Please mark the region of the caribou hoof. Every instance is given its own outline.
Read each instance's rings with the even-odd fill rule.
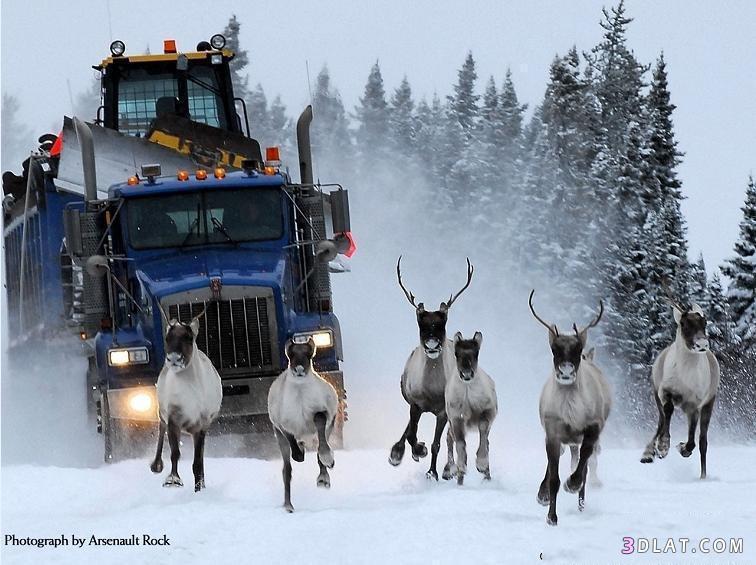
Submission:
[[[158,474],[162,472],[163,468],[163,463],[162,459],[155,459],[150,466],[150,470],[154,473]]]
[[[292,504],[290,503],[285,503],[283,507],[287,513],[292,513],[294,512],[294,508]]]
[[[641,463],[646,464],[651,463],[655,460],[653,455],[645,454],[644,452],[644,454],[640,460]]]
[[[657,454],[658,458],[662,459],[666,457],[669,451],[670,445],[670,439],[668,436],[666,437],[659,438],[657,445]]]
[[[557,526],[558,520],[558,519],[555,513],[553,516],[549,515],[548,517],[547,515],[547,524],[551,526]]]
[[[462,486],[464,482],[464,473],[458,472],[457,475],[457,485]]]
[[[581,512],[583,512],[585,507],[585,500],[583,496],[580,496],[578,500],[578,510]]]
[[[436,470],[431,470],[426,471],[426,478],[429,480],[433,480],[438,481],[438,474]]]
[[[578,492],[583,486],[583,481],[576,474],[572,474],[569,478],[564,484],[564,489],[566,492],[573,493]]]
[[[692,454],[694,447],[690,449],[687,448],[687,444],[684,442],[680,442],[677,447],[678,450],[682,456],[686,458],[691,456],[690,455]]]
[[[401,463],[404,453],[405,448],[403,442],[401,443],[395,444],[392,448],[388,462],[393,466],[397,466]]]
[[[550,496],[547,488],[545,489],[539,489],[537,496],[537,501],[539,505],[544,506],[549,506],[550,502]]]
[[[204,478],[196,482],[195,485],[194,491],[197,492],[201,490],[206,488]]]
[[[164,487],[183,487],[183,483],[179,476],[171,474],[165,480],[163,484]]]
[[[331,484],[330,480],[330,476],[326,474],[321,474],[317,477],[317,481],[316,483],[317,487],[321,488],[330,489]]]
[[[415,461],[419,461],[422,458],[426,457],[428,453],[428,450],[423,442],[418,442],[412,449],[412,457]]]
[[[455,465],[446,464],[443,470],[442,475],[443,480],[449,480],[456,476],[457,471]]]

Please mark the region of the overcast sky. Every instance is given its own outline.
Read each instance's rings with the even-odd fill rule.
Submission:
[[[94,72],[91,67],[107,55],[111,38],[125,41],[128,53],[159,52],[164,38],[176,38],[180,50],[192,50],[198,41],[222,30],[233,12],[242,23],[241,42],[250,55],[250,84],[261,82],[270,98],[279,93],[293,115],[308,102],[306,60],[313,78],[326,61],[349,111],[357,103],[372,63],[379,59],[389,93],[406,73],[417,97],[448,93],[468,49],[474,51],[481,85],[492,73],[499,83],[509,66],[522,101],[535,105],[541,100],[546,84],[548,65],[556,53],[564,54],[573,44],[586,51],[600,40],[602,30],[598,24],[604,2],[527,0],[486,2],[438,0],[363,2],[344,0],[325,2],[281,0],[270,2],[124,0],[120,2],[100,0],[2,0],[2,90],[21,98],[23,118],[40,131],[58,128],[63,114],[71,111],[67,80],[74,95],[88,86]],[[678,106],[675,116],[677,138],[685,157],[681,168],[692,256],[703,250],[709,269],[730,255],[737,233],[747,178],[756,168],[756,3],[747,0],[716,2],[681,0],[628,0],[628,13],[635,18],[629,30],[630,43],[641,61],[651,63],[663,49],[667,60],[672,100]]]

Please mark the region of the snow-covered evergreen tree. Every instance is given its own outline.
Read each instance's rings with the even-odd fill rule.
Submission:
[[[756,342],[756,183],[751,175],[747,186],[745,203],[742,208],[743,218],[740,224],[740,231],[739,238],[734,247],[735,255],[727,260],[721,270],[730,280],[727,294],[736,331],[740,338],[748,342]]]
[[[479,115],[478,101],[480,96],[475,93],[475,83],[477,79],[477,74],[475,68],[475,62],[472,53],[468,52],[463,66],[459,69],[457,82],[454,86],[454,94],[448,97],[450,117],[457,122],[464,137],[462,141],[470,141],[477,126]]]
[[[20,174],[22,161],[29,157],[30,151],[36,148],[35,140],[30,129],[21,122],[18,115],[20,108],[20,103],[16,97],[7,93],[2,93],[2,106],[0,110],[0,150],[3,171],[11,170]]]
[[[249,62],[247,51],[241,48],[239,39],[241,24],[238,20],[235,14],[233,14],[224,29],[223,34],[226,39],[226,49],[230,50],[236,54],[229,64],[234,92],[234,96],[247,101],[249,96],[248,85],[247,66]]]
[[[417,132],[417,119],[414,113],[415,108],[410,83],[405,75],[401,82],[392,95],[389,110],[389,126],[393,149],[402,157],[408,156],[414,151]]]
[[[719,273],[715,272],[707,283],[707,294],[708,300],[707,307],[705,311],[707,315],[709,334],[711,338],[712,348],[716,353],[734,344],[736,339],[733,331],[733,327],[729,305],[727,300]]]
[[[708,285],[708,278],[703,255],[699,254],[697,261],[690,264],[689,273],[689,298],[692,303],[699,304],[705,313],[709,311],[710,295]]]
[[[248,115],[251,135],[258,140],[263,148],[269,145],[269,128],[268,105],[267,98],[262,85],[258,83],[254,89],[248,93],[246,101]]]
[[[349,163],[353,153],[348,119],[338,90],[331,86],[331,81],[328,69],[325,65],[317,76],[313,99],[313,112],[312,135],[313,150],[315,161],[314,166],[317,171],[320,164],[338,163],[342,171],[345,163]]]
[[[375,164],[384,158],[388,149],[389,119],[389,109],[385,93],[384,84],[379,64],[376,60],[370,71],[364,91],[364,95],[360,99],[360,105],[355,108],[355,117],[357,121],[356,142],[364,164]]]

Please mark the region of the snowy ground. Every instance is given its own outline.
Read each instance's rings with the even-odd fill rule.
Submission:
[[[87,469],[13,464],[2,469],[2,531],[20,537],[92,537],[168,536],[171,547],[62,547],[58,548],[2,547],[2,563],[192,563],[196,562],[307,563],[534,563],[540,561],[554,563],[663,563],[756,562],[754,526],[756,447],[714,446],[710,449],[710,479],[699,482],[697,462],[672,453],[667,460],[641,467],[638,449],[605,449],[598,469],[605,486],[588,490],[586,511],[578,513],[576,497],[562,492],[559,497],[559,527],[547,526],[544,509],[534,501],[546,458],[540,449],[512,452],[499,445],[492,450],[492,482],[484,483],[474,471],[462,488],[449,482],[432,483],[424,478],[426,461],[416,464],[408,457],[396,470],[387,464],[387,450],[338,451],[330,491],[315,488],[316,464],[311,454],[295,470],[292,498],[297,511],[290,515],[283,512],[280,462],[237,458],[211,458],[206,461],[207,490],[197,495],[190,488],[162,489],[162,478],[149,473],[146,459]],[[660,546],[669,538],[689,538],[691,550],[704,538],[743,538],[743,554],[679,554],[651,554],[621,555],[624,536],[657,538]],[[190,448],[186,449],[181,468],[184,479],[190,485]],[[561,468],[564,476],[569,463],[566,454]]]

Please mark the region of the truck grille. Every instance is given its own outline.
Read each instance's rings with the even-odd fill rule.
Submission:
[[[275,309],[272,293],[267,296],[242,297],[216,301],[212,300],[197,300],[175,304],[168,304],[166,310],[170,318],[175,318],[183,322],[188,322],[205,308],[205,314],[199,320],[200,325],[196,344],[211,360],[222,376],[246,375],[277,370],[279,366]]]

